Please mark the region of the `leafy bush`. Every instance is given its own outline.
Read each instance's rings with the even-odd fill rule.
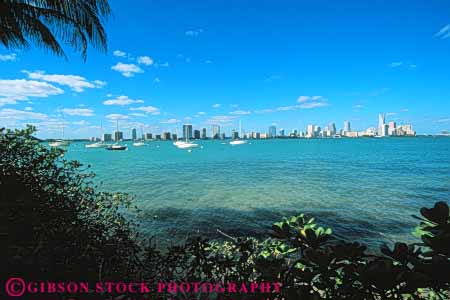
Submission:
[[[34,278],[47,279],[53,274],[59,279],[148,281],[153,283],[162,281],[193,282],[244,282],[261,281],[280,282],[284,285],[279,293],[251,295],[220,295],[220,299],[257,299],[281,297],[288,299],[450,299],[450,225],[449,206],[444,202],[437,202],[433,208],[422,208],[416,234],[423,242],[414,244],[396,243],[392,249],[384,245],[378,255],[368,253],[366,246],[356,242],[350,243],[333,239],[331,229],[319,227],[312,218],[301,215],[288,218],[274,224],[270,236],[264,240],[231,237],[224,234],[223,241],[192,240],[184,244],[161,249],[151,240],[145,243],[141,241],[135,224],[125,219],[120,213],[120,208],[130,208],[132,199],[126,195],[98,192],[92,181],[93,174],[88,172],[77,162],[64,160],[62,150],[45,148],[32,138],[33,128],[11,132],[0,130],[0,193],[1,197],[0,236],[6,239],[7,253],[3,255],[1,265],[9,268],[11,272],[27,275],[30,269]],[[165,296],[175,299],[216,299],[214,294],[177,294],[147,295],[151,299],[160,299]]]

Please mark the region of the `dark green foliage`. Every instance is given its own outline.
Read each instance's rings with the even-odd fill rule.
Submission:
[[[91,180],[93,175],[76,162],[64,161],[62,150],[47,149],[31,138],[32,128],[26,130],[11,132],[0,131],[0,193],[1,197],[0,238],[6,237],[7,253],[1,257],[9,259],[0,265],[10,267],[10,272],[23,273],[31,269],[34,277],[42,279],[57,274],[57,278],[92,280],[107,279],[145,281],[153,283],[162,281],[221,282],[246,282],[259,281],[280,282],[283,286],[279,294],[219,295],[219,299],[260,299],[280,297],[287,299],[450,299],[450,221],[448,204],[439,201],[432,209],[423,208],[416,234],[423,242],[414,244],[397,243],[391,248],[385,245],[377,255],[369,253],[364,245],[339,241],[333,238],[331,230],[317,226],[312,218],[301,215],[285,219],[273,225],[270,237],[263,241],[252,238],[236,238],[225,235],[223,241],[192,240],[182,245],[160,249],[152,242],[140,243],[136,228],[119,213],[119,207],[129,207],[131,199],[125,195],[97,192]],[[150,295],[149,299],[161,299],[169,296],[173,299],[214,299],[217,295],[176,293],[176,295]]]
[[[63,46],[71,46],[75,51],[79,51],[85,60],[89,43],[102,50],[106,51],[107,43],[106,34],[102,24],[102,18],[107,18],[110,14],[110,8],[107,0],[0,0],[0,44],[10,49],[15,48],[27,48],[32,44],[50,51],[57,55],[65,57]]]

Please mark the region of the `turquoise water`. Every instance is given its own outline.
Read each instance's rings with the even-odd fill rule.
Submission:
[[[136,203],[143,212],[129,217],[137,218],[146,234],[155,236],[163,243],[181,239],[198,234],[212,238],[218,237],[217,228],[233,236],[251,235],[258,236],[266,235],[271,224],[282,217],[304,212],[314,217],[323,225],[330,226],[339,237],[351,240],[357,239],[374,246],[395,240],[415,241],[411,233],[418,222],[410,216],[424,206],[432,206],[436,200],[450,200],[450,138],[424,138],[284,140],[254,140],[249,144],[234,146],[216,141],[199,141],[203,148],[190,152],[178,149],[169,142],[150,142],[147,146],[138,148],[130,146],[128,151],[107,151],[103,149],[85,149],[83,143],[75,143],[70,146],[66,157],[91,165],[104,190],[127,192],[136,195]]]

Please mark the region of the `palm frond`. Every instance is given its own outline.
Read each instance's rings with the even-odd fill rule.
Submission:
[[[62,46],[69,46],[80,53],[85,60],[89,44],[101,51],[106,52],[107,48],[107,36],[102,23],[111,13],[110,7],[107,0],[0,0],[0,41],[6,48],[27,48],[31,43],[39,47],[50,50],[57,55],[66,57],[64,52]]]

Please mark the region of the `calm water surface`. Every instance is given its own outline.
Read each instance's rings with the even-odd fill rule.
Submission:
[[[138,219],[147,234],[156,236],[163,243],[198,234],[213,238],[217,236],[216,228],[235,236],[246,235],[262,236],[268,233],[271,223],[283,217],[303,212],[315,217],[323,225],[332,227],[337,235],[346,239],[358,239],[373,246],[394,240],[415,241],[411,233],[417,223],[411,216],[424,206],[430,206],[439,200],[450,201],[450,138],[391,138],[387,139],[329,139],[307,140],[257,140],[245,145],[233,146],[216,141],[199,141],[204,149],[195,149],[192,153],[175,148],[171,142],[151,142],[145,147],[132,147],[129,141],[129,151],[107,151],[103,149],[85,149],[83,143],[75,143],[70,146],[66,157],[91,165],[103,190],[127,192],[136,195],[136,202],[143,212],[138,215],[129,216]]]

